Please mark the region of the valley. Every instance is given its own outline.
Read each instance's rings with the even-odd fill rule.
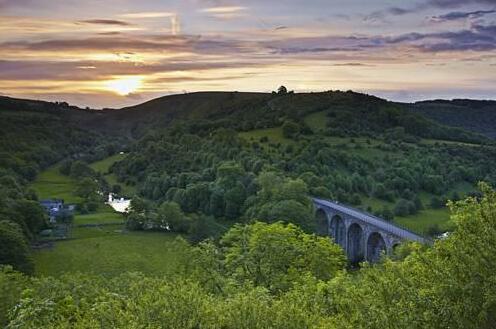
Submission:
[[[100,1],[0,0],[0,329],[496,329],[496,0],[393,0],[374,1],[355,0],[255,1],[227,0],[114,0]]]
[[[410,300],[422,289],[432,289],[462,268],[471,273],[458,249],[492,248],[492,217],[477,215],[490,211],[494,194],[488,184],[496,184],[496,143],[480,134],[442,125],[411,111],[408,107],[363,94],[336,92],[300,94],[205,93],[164,97],[135,107],[101,111],[66,109],[54,104],[9,100],[9,105],[0,109],[0,116],[6,123],[0,146],[4,155],[1,164],[0,238],[8,244],[9,266],[0,271],[0,287],[3,283],[6,309],[14,306],[25,286],[30,288],[34,304],[43,305],[46,284],[60,287],[49,292],[50,299],[58,301],[55,307],[66,309],[63,303],[71,286],[85,287],[70,294],[74,299],[117,302],[121,293],[140,310],[136,323],[152,323],[142,297],[154,293],[150,286],[167,293],[152,297],[162,309],[171,303],[189,311],[193,298],[209,312],[195,317],[183,317],[196,323],[238,323],[237,311],[251,312],[267,329],[294,321],[315,325],[321,321],[340,321],[342,314],[355,314],[357,324],[372,316],[357,316],[364,303],[373,304],[375,294],[387,294],[392,284],[413,292],[396,297],[422,310],[423,306]],[[325,218],[315,209],[315,197],[379,221],[380,226],[357,226],[356,218],[346,217],[348,227],[343,227],[343,213]],[[97,309],[78,304],[86,321],[119,324],[122,318],[104,319]],[[131,200],[128,213],[118,213],[107,204],[109,194]],[[451,297],[436,289],[431,298],[442,300]],[[382,297],[394,311],[398,305],[395,298]],[[339,310],[333,312],[326,295],[330,293]],[[401,236],[415,236],[419,244],[402,240]],[[172,307],[170,313],[183,318],[180,308]],[[480,260],[478,254],[470,253],[475,268]],[[229,314],[222,318],[209,315],[212,311]],[[400,233],[393,236],[386,232],[391,226]],[[38,314],[36,318],[51,324],[50,319]],[[258,310],[246,310],[248,304],[257,306]],[[322,310],[312,317],[316,304]],[[381,303],[380,312],[391,314]],[[33,129],[33,134],[23,135],[25,129]],[[357,294],[353,300],[347,290]],[[276,312],[280,320],[271,319]],[[379,279],[385,290],[378,288]]]

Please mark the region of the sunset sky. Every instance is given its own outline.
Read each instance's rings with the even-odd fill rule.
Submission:
[[[110,1],[90,0],[0,0],[0,94],[17,97],[64,101],[81,106],[102,107],[118,107],[139,103],[165,94],[210,90],[272,91],[282,84],[295,91],[352,90],[370,93],[393,100],[409,101],[433,98],[496,98],[496,0],[414,0],[410,1],[392,0],[263,0],[175,0],[114,0]]]

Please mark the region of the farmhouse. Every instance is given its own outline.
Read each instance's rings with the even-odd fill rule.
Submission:
[[[75,207],[74,205],[65,205],[64,200],[60,199],[48,199],[46,200],[41,200],[40,203],[43,207],[49,216],[50,223],[56,223],[57,219],[58,218],[72,215],[73,211],[74,211]]]

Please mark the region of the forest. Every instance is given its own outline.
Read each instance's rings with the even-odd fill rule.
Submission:
[[[211,328],[492,328],[496,323],[494,290],[496,193],[490,186],[496,186],[496,143],[484,135],[485,131],[468,131],[438,123],[404,105],[353,92],[330,91],[322,93],[296,94],[281,88],[272,94],[231,93],[178,95],[155,100],[133,108],[99,111],[83,110],[60,104],[4,101],[0,113],[0,265],[0,325],[10,328],[135,328],[140,327]],[[47,170],[75,184],[70,196],[76,203],[76,216],[99,215],[108,192],[132,199],[130,209],[123,219],[123,232],[141,232],[140,237],[157,234],[174,238],[174,270],[165,274],[127,271],[118,274],[67,272],[57,276],[38,274],[34,259],[40,255],[31,248],[44,239],[38,234],[51,225],[40,203],[35,181]],[[342,249],[328,237],[317,235],[311,196],[339,201],[409,228],[434,241],[431,247],[408,242],[377,264],[349,264]],[[115,158],[103,172],[93,164]],[[447,219],[439,220],[429,214],[447,213]],[[437,238],[443,232],[449,232],[448,238]],[[55,242],[56,249],[68,242]]]

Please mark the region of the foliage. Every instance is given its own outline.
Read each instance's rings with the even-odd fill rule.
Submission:
[[[257,286],[262,286],[272,291],[286,291],[308,275],[320,280],[328,280],[336,275],[338,271],[344,267],[345,257],[340,247],[333,243],[327,238],[307,234],[293,224],[285,225],[279,222],[270,225],[260,222],[245,226],[237,225],[230,229],[223,237],[221,241],[221,246],[224,256],[224,265],[229,275],[240,281],[248,281]]]
[[[23,233],[19,225],[11,221],[1,220],[0,223],[0,264],[8,264],[13,266],[13,268],[19,271],[30,274],[34,272],[34,264],[30,252],[30,248],[28,242]]]
[[[179,277],[148,276],[136,273],[126,273],[113,277],[79,274],[71,274],[57,277],[26,278],[7,269],[0,273],[0,305],[9,318],[1,318],[8,328],[54,327],[62,328],[101,327],[126,328],[143,326],[182,328],[452,328],[494,328],[495,320],[496,226],[496,193],[483,183],[484,196],[480,199],[469,198],[450,205],[457,228],[448,238],[436,241],[431,248],[412,243],[399,248],[394,259],[386,259],[374,266],[364,263],[361,269],[350,273],[339,270],[343,264],[342,252],[328,240],[305,234],[293,225],[256,223],[248,226],[235,226],[222,238],[219,246],[205,241],[183,253],[185,268]]]

